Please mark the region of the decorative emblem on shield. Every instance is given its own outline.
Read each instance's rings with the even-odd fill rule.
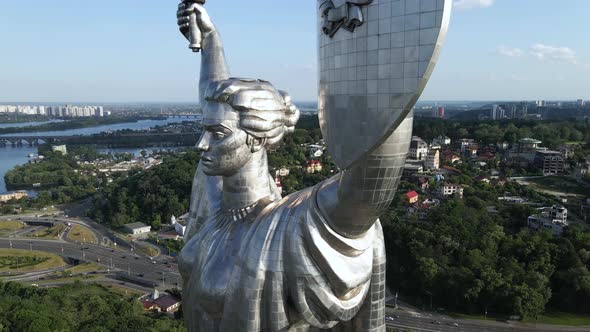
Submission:
[[[355,28],[363,24],[364,20],[361,7],[369,4],[374,0],[351,0],[347,1],[339,0],[325,0],[320,6],[320,11],[321,15],[324,19],[323,32],[331,37],[342,27],[351,32],[354,32]]]
[[[318,0],[320,92],[318,108],[322,132],[328,144],[328,150],[338,166],[344,170],[368,153],[386,139],[409,114],[421,94],[435,67],[449,25],[452,0],[359,0],[355,1],[339,0]]]

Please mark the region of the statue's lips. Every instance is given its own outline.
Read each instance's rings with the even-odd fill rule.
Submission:
[[[201,161],[204,163],[211,163],[214,161],[210,158],[206,157],[201,157]]]

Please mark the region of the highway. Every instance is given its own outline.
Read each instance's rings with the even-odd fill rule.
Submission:
[[[31,217],[11,218],[26,221],[43,221],[57,223],[76,223],[89,227],[105,245],[105,239],[116,240],[118,245],[116,250],[106,246],[99,245],[74,243],[61,240],[42,240],[26,238],[6,237],[0,239],[0,248],[9,248],[53,253],[69,259],[99,264],[110,271],[109,275],[103,275],[102,283],[124,284],[144,291],[154,286],[162,290],[175,287],[180,289],[183,284],[176,264],[170,257],[162,256],[152,259],[138,252],[132,252],[128,243],[116,237],[106,228],[93,222],[79,221],[66,218],[50,217]],[[492,320],[474,320],[456,319],[442,314],[424,312],[402,303],[399,309],[387,308],[386,321],[388,327],[398,331],[439,332],[454,331],[458,332],[467,331],[488,331],[492,332],[519,331],[525,332],[534,331],[569,331],[573,332],[584,331],[590,331],[588,327],[578,327],[524,324],[517,322],[503,322]],[[27,283],[34,283],[35,278],[42,278],[44,274],[29,273],[25,279]],[[25,234],[37,226],[32,226],[21,230],[17,230],[16,235]],[[56,280],[55,286],[61,285],[60,281]],[[112,280],[115,276],[119,281]]]
[[[446,332],[482,331],[497,332],[515,331],[522,332],[540,332],[566,331],[575,332],[590,331],[589,327],[579,327],[561,326],[526,324],[518,322],[503,322],[492,320],[476,320],[456,319],[448,316],[435,313],[417,312],[411,310],[397,309],[393,309],[388,307],[386,311],[386,322],[388,327],[398,331]]]
[[[120,271],[122,276],[128,276],[151,285],[155,285],[162,289],[175,287],[181,288],[181,278],[176,263],[172,262],[168,259],[164,258],[153,260],[148,257],[133,252],[127,251],[114,250],[110,248],[97,245],[87,244],[78,244],[54,240],[43,240],[12,238],[0,238],[0,248],[9,248],[38,251],[52,253],[65,257],[83,262],[92,262],[103,266],[114,271]]]

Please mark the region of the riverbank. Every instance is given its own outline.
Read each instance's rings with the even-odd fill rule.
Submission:
[[[91,117],[89,118],[79,118],[58,122],[54,122],[31,126],[17,127],[10,127],[0,128],[0,135],[20,133],[42,132],[49,131],[56,131],[76,129],[87,128],[108,125],[123,123],[135,123],[144,120],[166,120],[166,117]]]
[[[0,126],[3,124],[22,124],[24,125],[33,122],[43,122],[50,121],[51,117],[43,115],[34,115],[12,114],[0,114]]]

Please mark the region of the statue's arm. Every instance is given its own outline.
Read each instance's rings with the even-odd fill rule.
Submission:
[[[199,29],[202,35],[201,48],[201,62],[199,88],[199,93],[202,105],[203,104],[207,89],[212,83],[228,79],[231,75],[227,63],[221,37],[218,31],[205,8],[201,5],[195,3],[188,6],[182,2],[177,13],[179,28],[182,34],[189,40],[190,29]],[[196,26],[191,26],[190,15],[197,15]]]
[[[390,134],[386,140],[370,153],[366,155],[359,161],[330,179],[320,184],[318,192],[317,201],[320,210],[335,231],[347,237],[356,237],[361,235],[373,226],[378,217],[385,212],[393,199],[402,174],[412,134],[413,115],[411,114]]]

